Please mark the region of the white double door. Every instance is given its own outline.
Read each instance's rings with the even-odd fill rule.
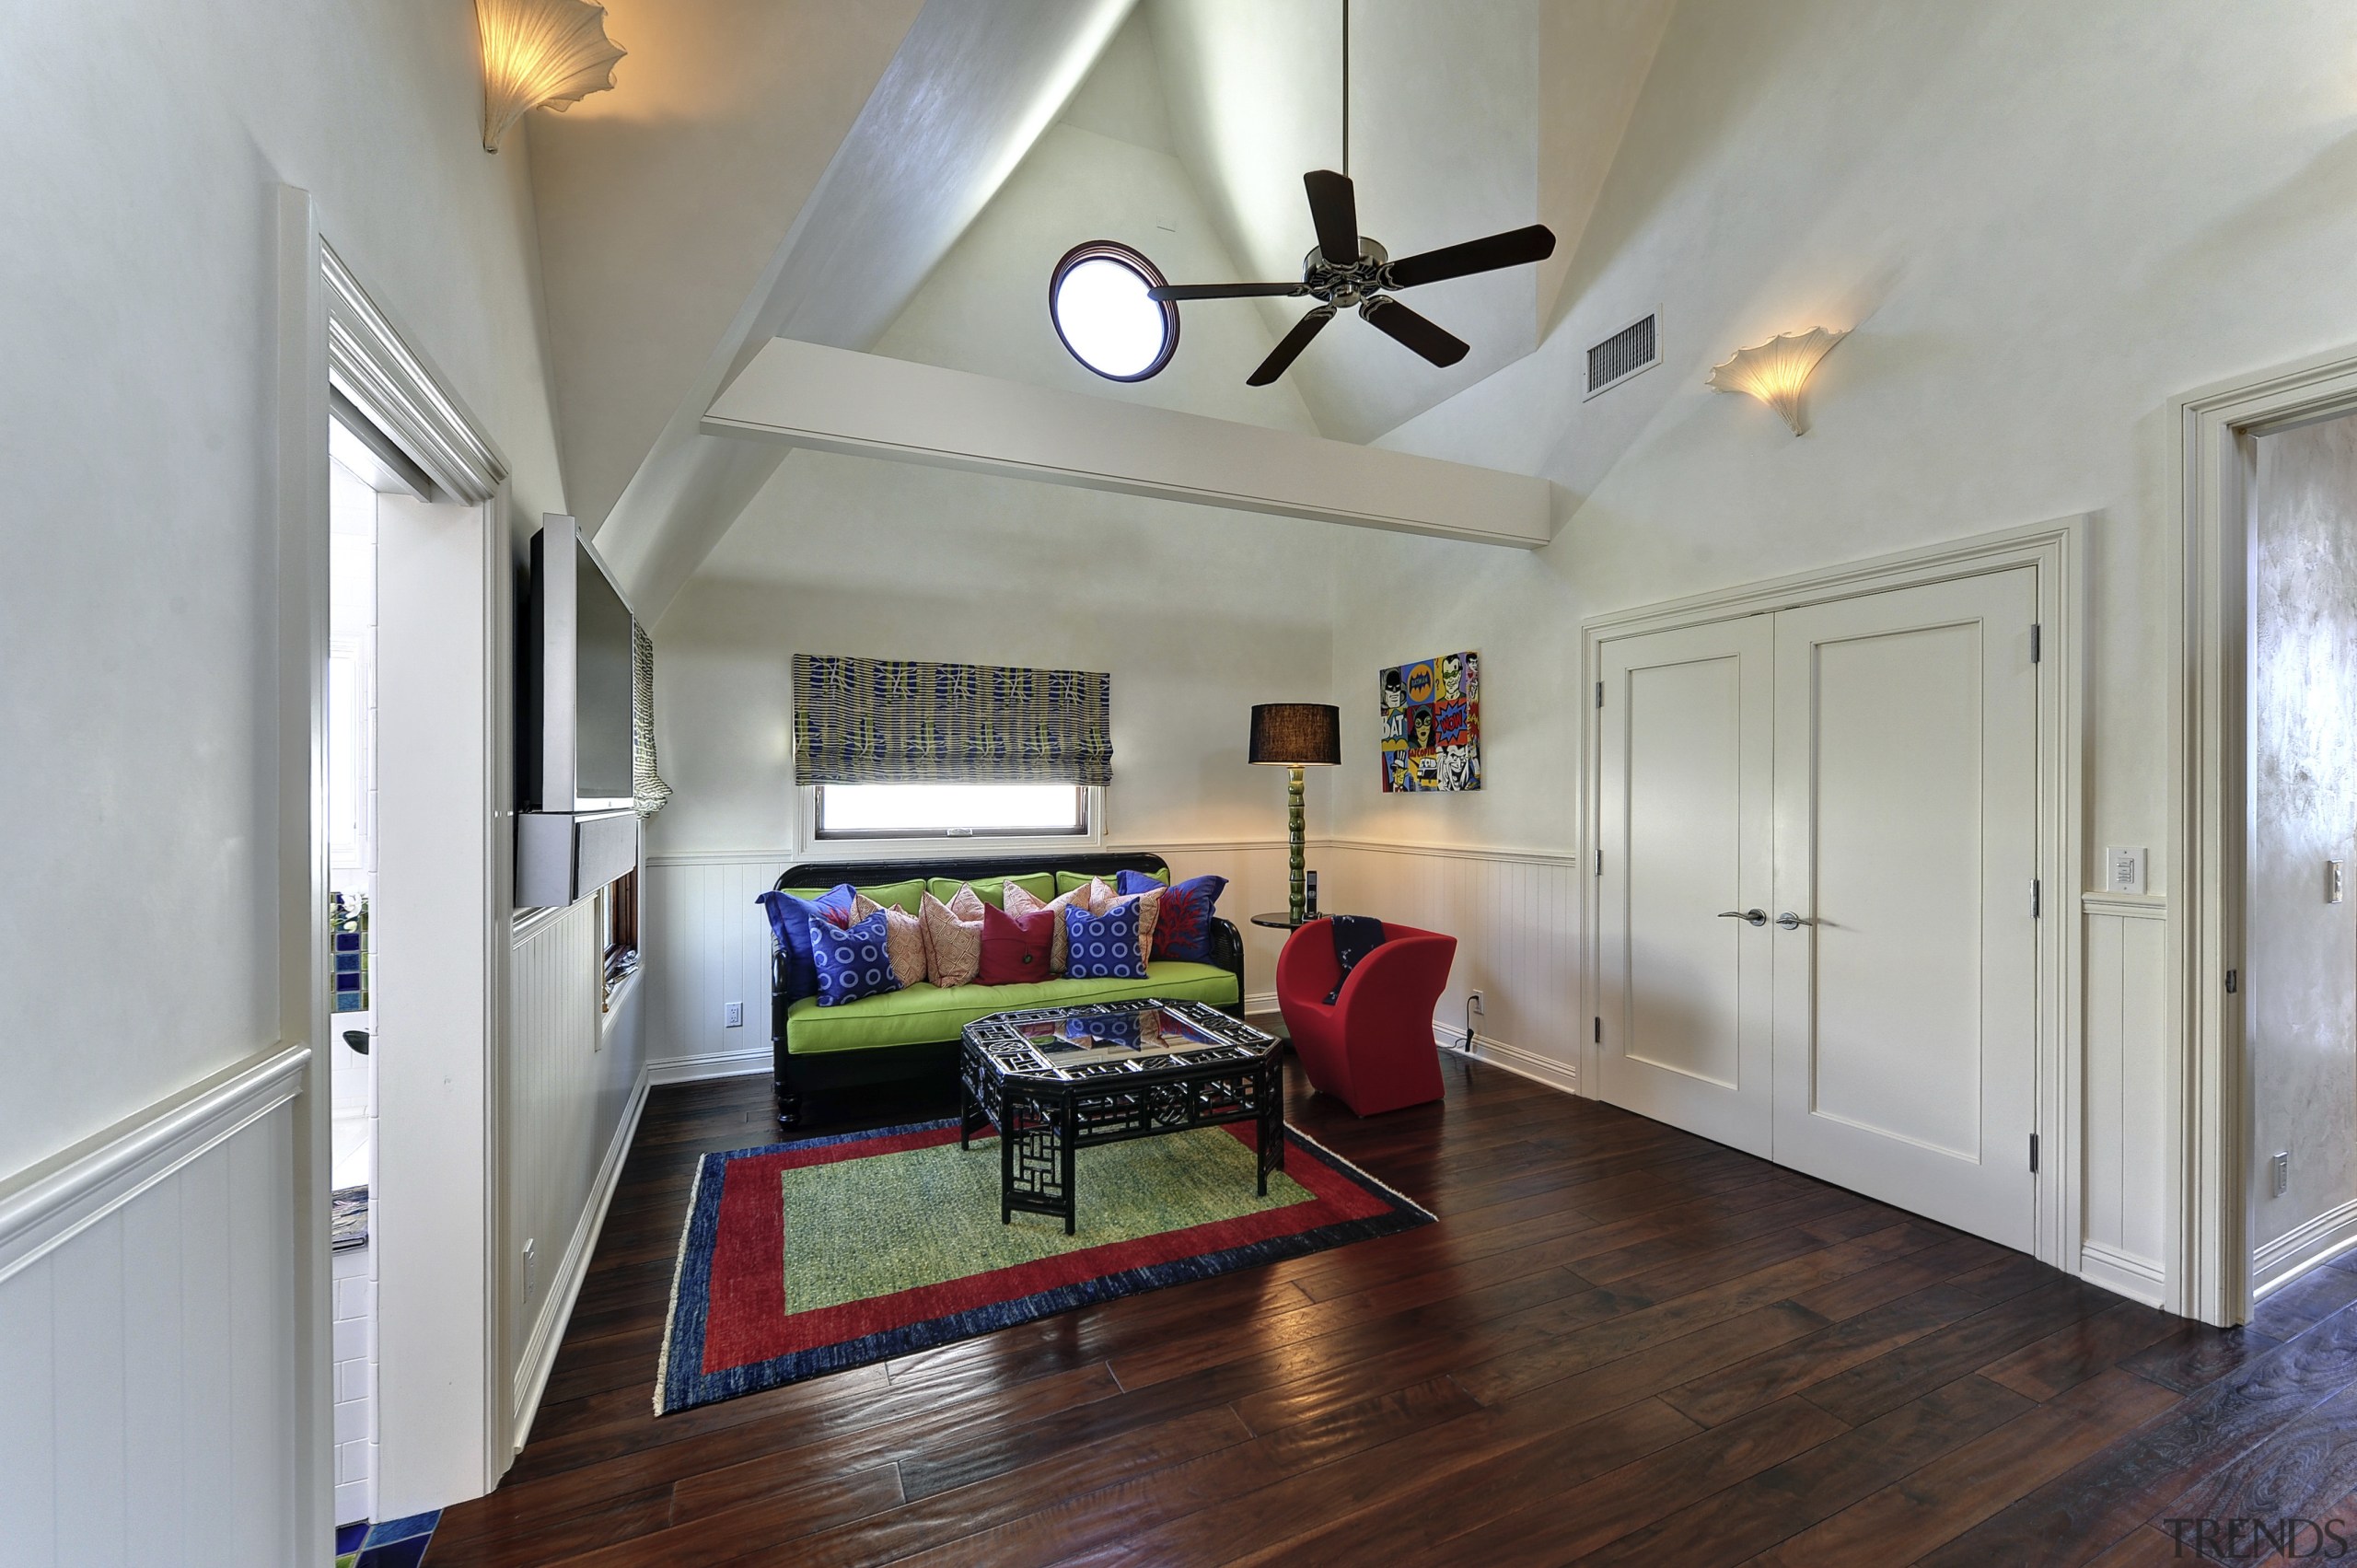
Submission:
[[[2035,569],[2024,567],[1605,643],[1598,799],[1599,1088],[1606,1100],[2025,1250],[2033,1243],[2038,836]]]

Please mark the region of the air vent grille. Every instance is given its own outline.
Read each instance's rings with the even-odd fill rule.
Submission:
[[[1651,314],[1588,349],[1586,395],[1591,397],[1657,363],[1656,317]]]

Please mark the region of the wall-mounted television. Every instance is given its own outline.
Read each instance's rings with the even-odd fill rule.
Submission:
[[[530,542],[529,580],[519,657],[517,806],[528,811],[592,811],[630,807],[633,795],[634,714],[633,683],[632,612],[611,576],[572,517],[551,513]]]
[[[639,836],[633,813],[634,752],[633,613],[613,578],[570,516],[548,514],[530,544],[528,578],[518,646],[516,904],[525,908],[566,906],[635,868]]]

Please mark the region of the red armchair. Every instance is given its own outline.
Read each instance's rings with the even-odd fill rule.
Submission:
[[[1329,923],[1322,918],[1295,930],[1282,951],[1276,969],[1277,995],[1291,1038],[1313,1087],[1337,1097],[1361,1117],[1441,1099],[1444,1093],[1433,1028],[1434,1009],[1446,985],[1457,944],[1455,937],[1386,923],[1387,940],[1355,965],[1331,1005],[1325,1001],[1340,972]]]

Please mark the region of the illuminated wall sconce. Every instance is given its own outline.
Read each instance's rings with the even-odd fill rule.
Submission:
[[[614,87],[613,64],[627,52],[605,36],[605,7],[586,0],[476,0],[484,73],[483,147],[495,154],[505,133],[528,110],[544,105],[561,110],[587,95]]]
[[[1720,391],[1749,394],[1776,411],[1798,436],[1806,429],[1801,408],[1802,393],[1819,361],[1849,333],[1815,328],[1805,333],[1780,335],[1762,344],[1742,350],[1713,369],[1708,384]]]

